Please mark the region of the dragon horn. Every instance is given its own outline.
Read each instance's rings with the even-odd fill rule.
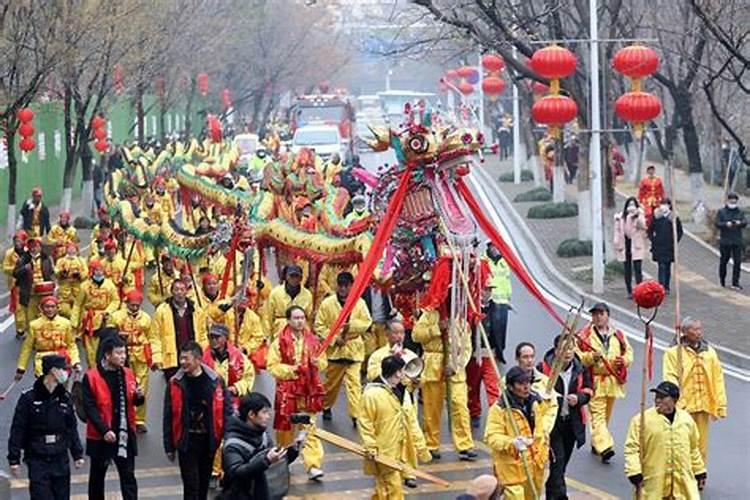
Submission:
[[[368,125],[368,129],[374,135],[374,140],[370,140],[366,141],[368,145],[373,151],[378,152],[383,152],[389,149],[390,145],[390,138],[391,134],[390,129],[381,127],[376,127],[374,128]]]

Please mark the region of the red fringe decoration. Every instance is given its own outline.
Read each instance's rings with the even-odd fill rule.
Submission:
[[[424,296],[421,298],[419,307],[425,309],[434,309],[444,302],[450,288],[452,277],[452,258],[443,256],[439,258],[433,269],[430,285]]]

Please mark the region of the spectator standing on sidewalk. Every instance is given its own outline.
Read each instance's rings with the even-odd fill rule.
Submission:
[[[498,249],[493,244],[488,243],[486,253],[490,270],[490,280],[489,285],[491,292],[489,312],[490,318],[490,327],[487,333],[492,332],[495,342],[496,356],[501,363],[506,364],[503,352],[506,344],[507,327],[512,289],[509,266]]]
[[[730,257],[733,261],[732,288],[736,290],[742,290],[740,283],[741,267],[743,252],[743,240],[742,236],[743,230],[748,224],[744,213],[738,206],[739,196],[732,192],[727,195],[726,205],[717,212],[715,226],[720,230],[720,238],[719,243],[720,251],[719,274],[720,283],[722,287],[726,286],[727,267]]]
[[[657,263],[658,269],[658,281],[664,287],[668,295],[670,291],[671,269],[674,258],[674,250],[673,223],[676,223],[677,233],[677,243],[681,240],[683,233],[682,225],[679,217],[674,216],[672,212],[672,203],[670,199],[664,197],[659,208],[654,211],[654,219],[649,227],[648,234],[652,244],[651,250],[653,261]]]
[[[628,297],[632,298],[632,280],[634,272],[636,285],[642,282],[642,260],[646,251],[647,226],[644,212],[635,197],[631,197],[626,200],[622,213],[616,213],[614,217],[614,227],[613,246],[617,254],[617,260],[624,263],[624,276]]]

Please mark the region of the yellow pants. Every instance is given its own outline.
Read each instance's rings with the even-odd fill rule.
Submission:
[[[223,439],[222,442],[214,457],[212,472],[212,476],[219,477],[223,477],[223,460],[222,456],[223,452]]]
[[[320,468],[324,455],[324,450],[321,442],[315,435],[315,415],[311,415],[311,423],[307,425],[294,424],[291,430],[287,431],[276,431],[276,436],[277,446],[282,447],[287,447],[293,443],[295,438],[299,431],[303,430],[308,431],[301,450],[305,470],[308,471],[312,468]]]
[[[348,412],[351,418],[357,418],[359,413],[361,395],[362,391],[360,376],[361,362],[349,363],[338,363],[329,361],[326,371],[325,388],[325,397],[324,406],[327,410],[333,407],[337,399],[342,383],[344,381],[346,391]]]
[[[149,367],[145,360],[132,358],[129,359],[130,367],[134,374],[139,387],[142,389],[144,396],[144,403],[140,406],[136,407],[136,424],[145,424],[146,420],[149,382]]]
[[[98,348],[100,340],[98,336],[85,334],[84,332],[83,337],[83,344],[86,351],[87,366],[91,368],[96,366],[96,355]]]
[[[387,468],[383,466],[377,466],[378,468],[375,478],[375,489],[371,500],[404,500],[401,476],[399,472]]]
[[[520,484],[508,485],[503,486],[503,498],[506,500],[537,500],[537,498],[541,498],[543,491],[543,486],[544,470],[533,472],[536,491],[538,497],[535,497],[528,481]]]
[[[600,396],[594,395],[589,402],[589,409],[591,416],[591,429],[592,445],[595,451],[600,454],[609,449],[614,447],[614,441],[608,427],[612,415],[615,399],[614,397]]]
[[[697,412],[695,413],[690,413],[698,428],[700,437],[699,445],[704,464],[707,468],[707,462],[708,440],[710,416],[707,412]]]
[[[475,448],[471,432],[468,408],[468,397],[466,381],[458,382],[450,381],[451,398],[449,411],[451,412],[451,432],[454,448],[460,452]],[[423,402],[423,427],[427,448],[434,451],[440,448],[440,427],[443,404],[445,397],[445,380],[435,382],[424,382],[421,387]]]
[[[402,453],[401,460],[415,470],[418,465],[418,454],[413,439],[410,435],[407,435],[402,448]],[[416,479],[415,475],[404,472],[401,473],[402,479]]]
[[[16,309],[14,315],[16,333],[25,333],[27,329],[27,306],[24,306],[17,302]]]
[[[39,307],[41,297],[32,295],[29,302],[28,306],[26,308],[26,325],[29,325],[31,322],[39,317],[41,313]]]

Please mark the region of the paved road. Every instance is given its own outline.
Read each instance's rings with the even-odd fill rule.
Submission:
[[[713,425],[710,450],[709,481],[704,498],[723,499],[745,499],[750,488],[744,453],[750,446],[750,440],[744,424],[750,420],[747,383],[730,377],[727,381],[730,419]],[[617,404],[613,421],[613,430],[618,447],[618,453],[611,465],[605,466],[589,454],[587,445],[574,456],[568,470],[573,492],[570,498],[627,498],[632,492],[623,474],[621,450],[629,418],[638,411],[638,392],[640,377],[635,374],[631,378],[628,397]],[[137,466],[141,496],[145,498],[181,498],[181,485],[177,468],[165,459],[161,445],[161,401],[164,383],[160,376],[152,375],[148,421],[153,423],[148,434],[139,437],[139,456]],[[323,467],[327,474],[323,484],[309,484],[299,464],[294,464],[292,480],[292,496],[299,498],[367,498],[371,492],[372,480],[361,475],[361,460],[326,446],[327,455]],[[513,346],[521,340],[531,340],[541,351],[546,349],[560,329],[518,282],[514,282],[513,304],[516,311],[510,315],[508,345]],[[442,441],[445,452],[441,461],[427,466],[429,471],[454,482],[450,492],[423,483],[412,498],[453,498],[464,489],[471,478],[489,471],[490,463],[484,452],[475,463],[459,462],[451,449],[445,428]],[[11,380],[19,347],[10,330],[5,328],[0,337],[0,366],[6,367],[0,374],[0,387],[6,386]],[[334,409],[334,421],[323,427],[348,437],[357,439],[345,411],[343,396]],[[5,456],[8,429],[18,391],[6,403],[0,403],[0,453]],[[85,498],[87,476],[84,469],[73,476],[73,498]],[[490,185],[486,183],[485,207],[489,216],[501,223],[491,200],[495,199]],[[272,396],[273,381],[261,373],[255,389]],[[27,498],[26,481],[14,480],[13,498]],[[109,476],[107,485],[110,492],[117,491],[116,476]],[[642,363],[642,346],[635,343],[637,367]],[[661,353],[656,353],[656,379],[660,376]],[[27,377],[22,385],[27,388],[33,382]],[[479,430],[474,437],[479,440],[482,434]]]

